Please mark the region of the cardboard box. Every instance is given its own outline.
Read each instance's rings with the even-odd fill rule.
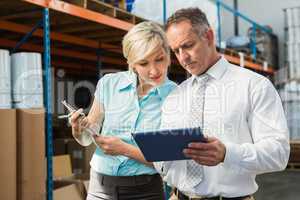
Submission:
[[[17,187],[16,180],[17,179],[16,174],[17,170],[16,169],[16,110],[12,109],[0,109],[0,125],[1,129],[0,136],[0,145],[2,149],[0,152],[0,164],[1,162],[0,169],[0,200],[16,200],[17,192],[16,185]]]
[[[17,109],[17,200],[44,200],[46,197],[46,171],[45,148],[45,114],[44,109]]]
[[[61,155],[59,156],[55,156],[53,159],[53,163],[54,185],[54,200],[64,200],[66,199],[85,200],[87,195],[86,184],[87,179],[89,178],[88,175],[79,175],[77,176],[71,173],[71,164],[70,155]]]
[[[72,172],[71,162],[70,155],[61,155],[57,156],[54,156],[53,159],[53,175],[54,179],[64,178],[65,177],[69,177],[73,175]]]
[[[76,184],[70,184],[72,185],[65,186],[58,189],[54,190],[53,195],[53,199],[56,200],[64,200],[68,199],[73,200],[84,200],[84,198],[77,186]]]

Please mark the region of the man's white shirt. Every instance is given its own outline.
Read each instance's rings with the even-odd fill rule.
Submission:
[[[155,162],[154,165],[163,178],[169,185],[177,187],[180,191],[188,195],[216,196],[221,195],[227,197],[231,197],[242,196],[254,193],[258,187],[255,181],[255,176],[262,173],[283,170],[286,166],[288,160],[290,148],[289,145],[289,135],[286,120],[279,95],[269,80],[262,76],[247,69],[230,64],[223,56],[219,61],[206,72],[209,76],[206,88],[204,112],[204,126],[203,130],[204,134],[216,137],[224,143],[226,148],[226,153],[224,162],[212,167],[203,166],[204,177],[200,183],[195,187],[190,187],[185,184],[186,170],[186,161]],[[162,108],[162,114],[161,129],[190,128],[190,123],[189,118],[192,99],[194,95],[195,85],[197,77],[192,76],[180,85],[167,97]]]

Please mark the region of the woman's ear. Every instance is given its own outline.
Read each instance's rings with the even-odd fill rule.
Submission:
[[[133,67],[131,68],[134,73],[137,73],[136,69]]]

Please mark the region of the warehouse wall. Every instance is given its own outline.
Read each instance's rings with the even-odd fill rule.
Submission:
[[[284,50],[283,46],[284,40],[284,17],[283,8],[286,8],[300,6],[300,1],[298,0],[248,0],[239,0],[238,3],[239,10],[244,14],[248,16],[253,20],[257,22],[262,25],[270,25],[272,28],[274,33],[279,37],[279,41],[280,66],[284,65],[283,64]],[[233,35],[234,33],[234,26],[233,15],[228,12],[223,10],[222,13],[222,38],[225,39]],[[239,22],[239,28],[240,34],[246,34],[247,29],[250,27],[250,24],[240,19]],[[223,0],[223,2],[233,7],[233,0]]]

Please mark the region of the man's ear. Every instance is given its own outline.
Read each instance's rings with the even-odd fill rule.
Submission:
[[[214,46],[215,44],[214,39],[215,41],[214,31],[210,28],[206,31],[205,36],[208,41],[209,46],[213,46],[212,45]]]

